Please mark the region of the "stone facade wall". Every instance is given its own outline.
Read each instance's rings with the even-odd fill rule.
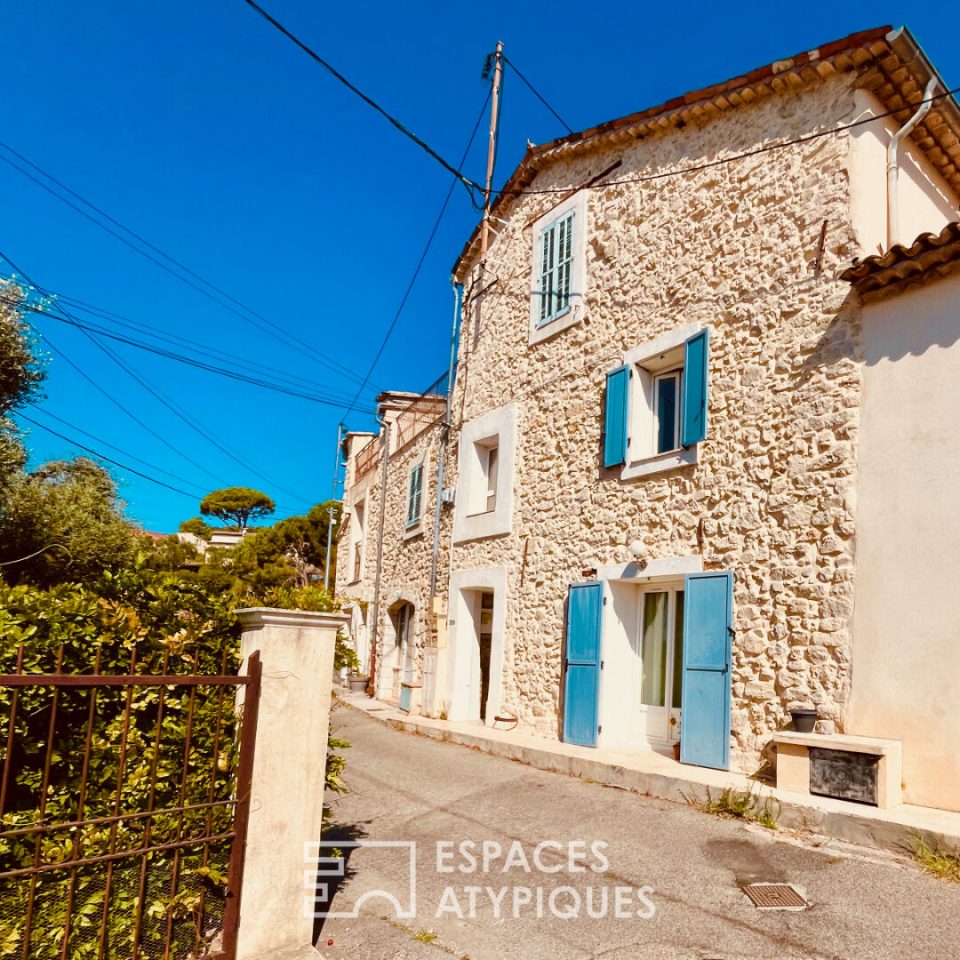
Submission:
[[[402,600],[414,606],[411,640],[416,644],[416,667],[418,680],[422,672],[424,646],[433,641],[434,623],[430,599],[430,581],[433,551],[438,457],[441,446],[442,425],[437,424],[426,429],[403,447],[391,453],[388,465],[380,603],[377,630],[377,656],[379,661],[392,646],[394,634],[389,613]],[[380,511],[382,470],[379,466],[359,483],[348,487],[345,496],[350,518],[342,533],[342,545],[350,544],[352,536],[350,525],[356,522],[354,505],[363,499],[366,513],[365,557],[360,582],[352,582],[352,561],[338,565],[336,594],[340,600],[354,599],[366,602],[368,627],[372,632]],[[410,469],[422,460],[424,464],[421,523],[411,535],[406,526],[407,500]],[[441,549],[438,565],[438,583],[445,592],[449,563],[448,553]],[[385,690],[390,685],[384,676],[377,690]]]
[[[631,560],[625,544],[639,538],[653,558],[701,553],[705,568],[732,570],[736,579],[733,695],[734,765],[754,765],[770,732],[783,726],[790,704],[810,700],[841,725],[849,689],[855,481],[861,353],[860,316],[848,285],[835,279],[839,267],[853,255],[845,135],[835,135],[685,175],[587,191],[586,306],[582,321],[540,344],[527,343],[533,222],[557,202],[557,196],[525,194],[510,207],[482,278],[476,265],[464,285],[488,292],[466,304],[452,427],[510,401],[521,407],[512,535],[453,546],[452,569],[503,565],[509,571],[503,704],[539,735],[557,737],[565,599],[568,587],[593,566]],[[622,352],[692,320],[711,327],[709,432],[696,465],[628,482],[599,468],[605,372],[622,363]],[[589,180],[617,158],[624,163],[609,179],[626,181],[835,126],[854,117],[854,78],[848,74],[760,101],[699,124],[551,165],[534,180],[531,190],[561,189]],[[814,268],[823,221],[827,224],[821,271]]]

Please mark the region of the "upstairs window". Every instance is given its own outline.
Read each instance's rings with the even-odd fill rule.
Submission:
[[[422,515],[423,471],[423,463],[419,463],[410,470],[408,489],[406,524],[407,528],[414,527],[420,523]]]
[[[541,240],[540,297],[539,322],[542,326],[558,318],[570,309],[571,280],[573,257],[573,237],[575,212],[571,211],[542,230]]]
[[[532,237],[530,296],[530,343],[534,344],[551,337],[582,319],[585,305],[584,293],[585,261],[584,248],[587,217],[585,191],[581,191],[547,211],[533,226]]]
[[[607,373],[603,452],[603,467],[622,466],[622,479],[629,479],[697,462],[697,445],[707,436],[708,367],[708,330],[687,326],[673,331],[624,355],[625,364]]]
[[[494,512],[497,506],[497,495],[499,475],[499,438],[494,436],[475,443],[476,462],[479,466],[478,481],[472,494],[469,514],[473,516]]]

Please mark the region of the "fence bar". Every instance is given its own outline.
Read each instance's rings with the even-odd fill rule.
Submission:
[[[14,688],[11,698],[8,729],[2,776],[0,780],[0,818],[5,813],[9,780],[13,765],[13,751],[15,724],[19,695],[19,690]],[[24,659],[24,647],[21,643],[17,649],[16,677],[21,673]]]
[[[182,766],[181,779],[178,796],[178,801],[180,810],[176,834],[176,841],[182,840],[187,785],[189,770],[189,761],[192,743],[193,721],[196,693],[197,688],[193,687],[190,691]],[[170,906],[168,906],[163,958],[167,960],[170,956],[170,948],[173,932],[173,913],[172,904],[177,894],[179,878],[180,850],[178,847],[174,855],[169,896]]]
[[[59,701],[59,689],[55,689],[53,695],[44,761],[39,808],[39,816],[44,817],[46,808],[57,716]],[[23,944],[22,953],[24,960],[29,958],[37,880],[37,869],[40,865],[42,845],[41,837],[37,837],[34,842],[33,872],[30,879],[23,936]],[[62,669],[64,650],[62,643],[57,649],[56,670]]]
[[[0,687],[10,687],[14,688],[31,686],[72,687],[143,687],[198,686],[234,686],[247,684],[248,679],[241,676],[203,675],[135,675],[57,674],[0,674]]]
[[[82,820],[85,807],[95,714],[98,688],[90,688],[84,752],[82,764],[81,779],[77,810],[77,819]],[[63,939],[61,946],[61,960],[67,960],[78,868],[74,867],[71,871],[67,897]],[[78,829],[75,833],[70,856],[71,860],[77,860],[82,844],[82,831]],[[102,647],[98,646],[95,658],[95,672],[99,672],[101,659]]]
[[[119,813],[121,804],[123,780],[126,768],[126,760],[133,695],[133,687],[128,686],[125,701],[122,735],[114,804],[114,819]],[[106,956],[108,931],[108,922],[113,875],[114,860],[108,860],[98,948],[98,960],[102,960]],[[112,854],[116,849],[117,819],[112,822],[110,830],[109,848]],[[131,651],[130,668],[131,673],[135,670],[136,662],[136,644]]]

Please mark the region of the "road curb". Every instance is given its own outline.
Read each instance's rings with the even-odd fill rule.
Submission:
[[[340,702],[398,731],[470,748],[548,772],[563,774],[598,784],[620,788],[640,795],[673,802],[696,804],[716,795],[725,788],[720,784],[680,778],[583,757],[566,755],[547,748],[534,747],[437,726],[437,721],[421,722],[416,718],[391,715],[385,711],[372,711],[341,696]],[[856,808],[855,804],[824,798],[812,798],[812,802],[792,797],[767,786],[758,784],[756,790],[761,799],[770,798],[777,813],[778,828],[804,834],[825,837],[902,854],[911,852],[917,839],[922,837],[932,847],[960,851],[960,816],[932,810],[925,819],[920,808],[910,807],[910,818],[894,819],[896,811],[880,811],[871,807]],[[945,816],[958,822],[945,828],[923,820],[935,821]],[[743,786],[732,777],[729,786],[742,791]]]

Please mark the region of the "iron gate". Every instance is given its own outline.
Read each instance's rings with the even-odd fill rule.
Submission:
[[[226,652],[218,674],[170,673],[170,652],[165,653],[159,674],[137,674],[135,648],[126,674],[102,674],[99,647],[90,673],[63,674],[63,650],[58,650],[55,674],[24,673],[24,649],[19,649],[14,674],[0,674],[0,716],[7,714],[0,787],[0,956],[34,960],[175,960],[205,956],[233,960],[235,955],[261,673],[258,653],[250,657],[246,675],[228,674]]]

